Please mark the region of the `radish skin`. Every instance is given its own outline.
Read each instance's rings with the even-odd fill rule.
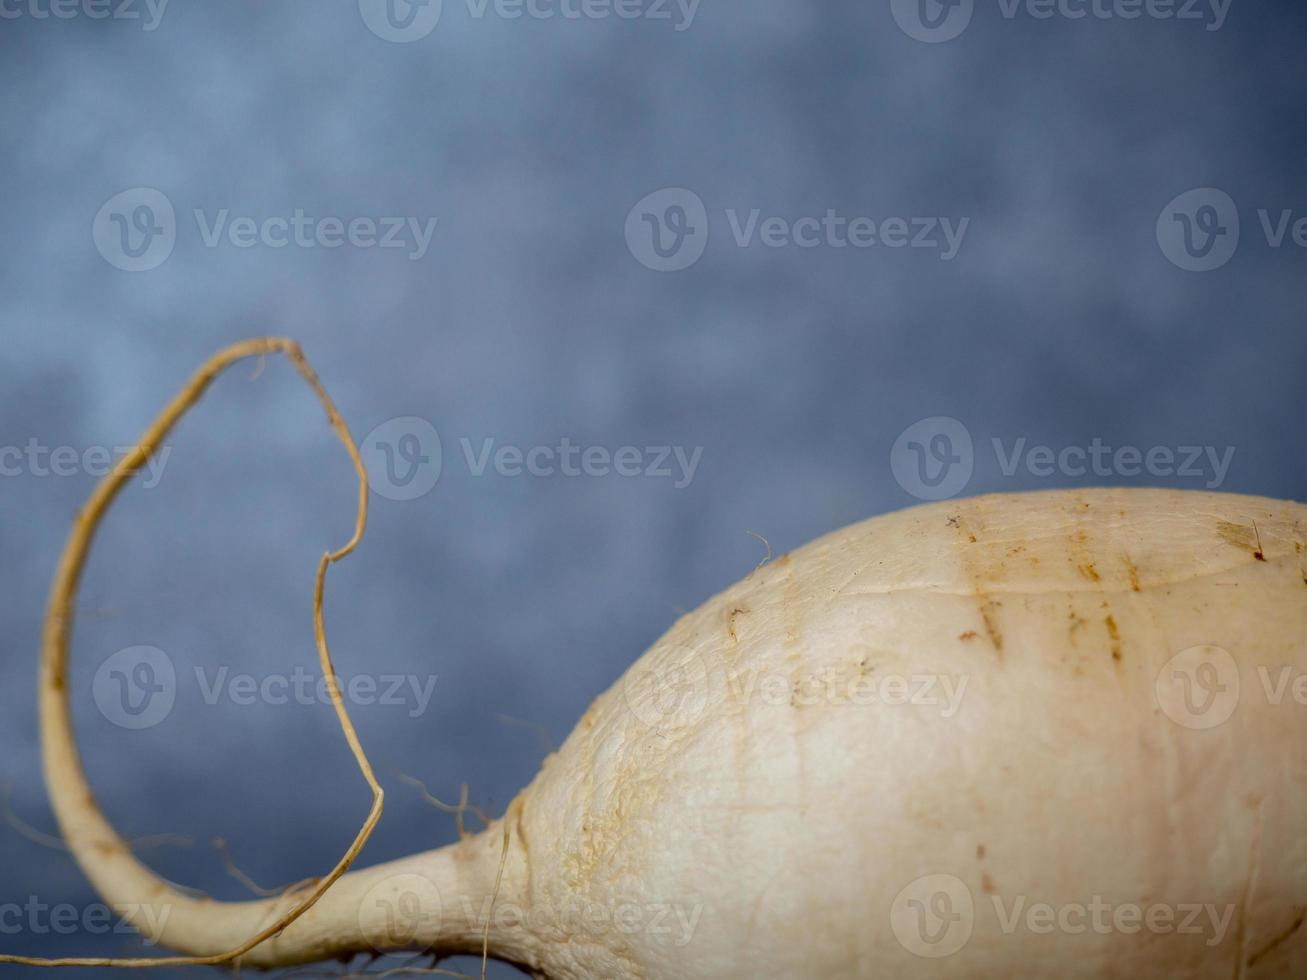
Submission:
[[[282,967],[372,951],[487,952],[551,980],[793,977],[854,978],[1068,977],[1263,980],[1307,976],[1307,710],[1295,680],[1307,676],[1307,507],[1263,498],[1170,490],[1110,489],[992,496],[923,506],[854,525],[771,562],[680,620],[597,701],[531,784],[484,833],[437,851],[345,875],[292,924],[238,958],[242,967]],[[86,784],[68,720],[68,692],[47,676],[41,694],[49,792],[68,845],[101,894],[153,940],[189,956],[219,957],[247,942],[303,901],[303,894],[229,904],[183,896],[139,862],[101,815]]]

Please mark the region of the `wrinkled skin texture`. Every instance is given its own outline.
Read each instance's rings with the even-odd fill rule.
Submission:
[[[353,950],[413,945],[479,953],[489,905],[489,952],[556,980],[579,978],[1138,978],[1253,980],[1307,976],[1307,704],[1306,683],[1307,611],[1307,507],[1260,498],[1160,490],[1101,490],[987,497],[929,505],[854,525],[772,561],[680,621],[595,704],[533,782],[486,833],[451,848],[347,876],[309,914],[244,960],[250,966],[310,961]],[[174,912],[160,939],[190,953],[230,950],[276,912],[270,903],[221,906],[170,897]],[[133,901],[131,855],[99,855],[84,841],[78,856],[111,901]]]

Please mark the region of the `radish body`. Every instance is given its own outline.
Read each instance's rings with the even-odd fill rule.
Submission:
[[[550,978],[972,978],[1005,977],[1229,979],[1307,976],[1307,676],[1307,507],[1261,498],[1193,492],[1117,489],[994,496],[928,505],[845,528],[767,564],[681,620],[590,708],[568,740],[488,832],[443,850],[345,876],[306,916],[244,958],[246,966],[281,966],[370,949],[415,948],[479,953],[488,918],[489,952]],[[237,947],[293,899],[231,905],[189,899],[166,889],[103,824],[82,814],[51,785],[69,843],[110,902],[167,904],[166,924],[152,932],[167,946],[201,956]]]

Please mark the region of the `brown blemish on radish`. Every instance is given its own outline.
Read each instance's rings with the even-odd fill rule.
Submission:
[[[1131,590],[1135,592],[1140,592],[1141,588],[1139,572],[1137,567],[1128,555],[1123,555],[1123,561],[1127,570]]]
[[[736,623],[737,616],[748,614],[750,611],[747,606],[736,606],[728,610],[725,615],[726,623],[726,629],[731,641],[731,653],[735,653],[739,641]]]
[[[1255,559],[1263,562],[1267,560],[1261,543],[1260,534],[1254,521],[1251,526],[1234,523],[1222,520],[1217,522],[1217,532],[1222,539],[1228,543],[1252,554]]]
[[[1000,609],[1002,604],[995,600],[989,600],[982,602],[981,613],[986,632],[996,652],[1001,656],[1004,648],[1004,640],[998,624],[996,610]]]
[[[1307,908],[1298,908],[1292,924],[1284,931],[1275,937],[1259,951],[1249,956],[1246,961],[1247,967],[1253,967],[1295,934],[1307,920]]]
[[[1111,642],[1111,655],[1114,661],[1120,661],[1122,657],[1121,642],[1119,628],[1113,616],[1109,613],[1105,618],[1105,623]]]

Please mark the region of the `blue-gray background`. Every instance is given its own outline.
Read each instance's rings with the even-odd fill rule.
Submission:
[[[369,31],[355,2],[171,3],[153,32],[134,21],[36,18],[0,19],[0,255],[0,447],[127,445],[207,354],[235,339],[272,332],[300,338],[358,437],[396,416],[430,418],[444,439],[444,474],[431,494],[406,503],[376,495],[368,540],[330,582],[328,626],[341,673],[439,675],[430,707],[356,707],[355,721],[391,793],[386,819],[365,857],[378,861],[454,839],[454,825],[395,778],[407,772],[449,798],[467,781],[474,802],[501,809],[594,698],[678,615],[746,573],[766,554],[754,531],[780,552],[846,523],[914,503],[889,466],[894,439],[919,418],[954,416],[976,437],[976,470],[965,493],[1102,483],[1202,486],[1196,479],[1004,475],[989,443],[1236,447],[1224,490],[1307,499],[1303,445],[1307,249],[1267,244],[1255,212],[1307,214],[1302,120],[1307,117],[1307,7],[1235,0],[1220,31],[1178,20],[1010,19],[984,0],[960,38],[929,45],[899,30],[887,1],[704,0],[688,30],[655,21],[477,18],[451,0],[434,32],[415,43],[388,43]],[[282,363],[254,378],[245,366],[225,378],[179,432],[161,484],[128,492],[105,526],[80,602],[73,691],[89,768],[105,809],[126,836],[185,834],[194,846],[151,849],[149,859],[168,877],[232,899],[244,894],[207,842],[225,836],[239,865],[266,885],[301,879],[332,864],[366,812],[367,795],[325,707],[205,705],[193,668],[264,675],[314,663],[308,604],[316,557],[349,533],[354,487],[320,412]],[[18,818],[52,830],[40,774],[33,693],[42,602],[70,521],[94,479],[23,474],[0,479],[0,773]],[[205,247],[192,212],[440,218],[429,252],[416,262],[399,250]],[[770,215],[969,216],[967,238],[951,262],[925,250],[737,247],[726,209]],[[553,446],[564,436],[581,445],[704,447],[689,487],[661,478],[472,476],[458,440]],[[92,677],[109,654],[140,643],[167,650],[183,679],[177,710],[160,726],[137,734],[111,725],[92,702]],[[650,272],[629,250],[623,227],[635,202],[665,186],[692,189],[708,206],[712,235],[703,258],[683,272]],[[1211,185],[1238,201],[1244,236],[1231,262],[1212,272],[1182,272],[1160,249],[1154,223],[1178,193]],[[96,251],[91,221],[112,195],[137,186],[159,189],[177,209],[176,249],[157,269],[121,272]],[[88,905],[95,898],[72,862],[0,823],[0,902]],[[33,955],[132,951],[126,936],[35,935],[28,928],[0,946]]]

